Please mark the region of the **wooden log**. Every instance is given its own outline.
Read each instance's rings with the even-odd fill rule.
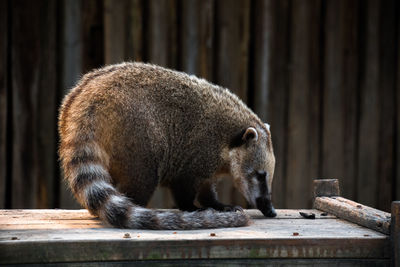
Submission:
[[[390,229],[392,254],[391,257],[392,262],[392,266],[400,266],[400,201],[393,201],[391,205],[391,225]]]
[[[340,196],[340,192],[339,183],[338,179],[317,179],[319,180],[314,180],[313,184],[314,186],[314,198],[324,196],[328,197],[333,196]]]
[[[349,221],[369,228],[380,232],[389,235],[390,222],[391,218],[390,214],[367,206],[362,205],[353,201],[340,197],[316,197],[314,203],[315,208],[332,214],[338,217]]]

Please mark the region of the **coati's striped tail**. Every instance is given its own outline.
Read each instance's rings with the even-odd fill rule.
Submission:
[[[197,229],[208,228],[237,227],[247,225],[248,221],[247,215],[242,212],[220,212],[210,209],[201,211],[189,212],[159,211],[145,208],[135,205],[112,185],[112,180],[107,170],[107,154],[94,142],[89,141],[83,144],[66,146],[61,143],[60,153],[65,175],[73,192],[82,205],[88,209],[92,214],[98,216],[105,222],[113,226],[121,228],[150,229]]]

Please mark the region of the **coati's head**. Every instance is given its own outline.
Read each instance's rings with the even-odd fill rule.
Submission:
[[[266,217],[274,217],[277,215],[271,201],[271,189],[275,165],[275,158],[272,147],[271,136],[269,129],[269,125],[265,123],[264,127],[256,126],[245,129],[235,138],[231,144],[229,152],[230,166],[230,171],[234,180],[234,184],[252,206],[257,207]]]

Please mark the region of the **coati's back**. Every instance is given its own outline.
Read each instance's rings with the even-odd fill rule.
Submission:
[[[245,127],[249,120],[262,124],[236,97],[224,89],[185,74],[142,63],[126,63],[118,65],[114,65],[86,74],[78,84],[64,100],[60,112],[59,122],[60,142],[60,156],[65,177],[78,201],[92,213],[112,225],[119,227],[155,229],[188,229],[243,226],[247,224],[249,218],[242,212],[218,212],[211,210],[188,212],[159,212],[144,208],[159,183],[184,190],[189,187],[200,185],[202,181],[211,177],[224,164],[222,154],[232,140],[232,134]]]

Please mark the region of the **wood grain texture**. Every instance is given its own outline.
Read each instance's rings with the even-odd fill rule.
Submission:
[[[181,21],[179,30],[180,32],[180,69],[185,72],[196,75],[205,79],[212,80],[213,76],[213,72],[214,30],[212,26],[214,17],[214,0],[208,0],[204,1],[200,0],[181,1]]]
[[[127,33],[128,31],[127,26],[129,26],[128,21],[128,15],[129,1],[127,0],[111,1],[113,0],[104,0],[104,54],[105,64],[113,64],[123,62],[127,58],[125,54],[126,50],[127,38]]]
[[[393,162],[394,156],[394,147],[395,105],[396,51],[399,49],[394,40],[396,20],[396,5],[395,1],[381,1],[382,16],[381,21],[380,50],[381,62],[380,66],[379,95],[378,99],[380,107],[379,128],[379,148],[378,153],[379,157],[378,170],[379,177],[378,182],[378,201],[377,208],[384,210],[389,211],[391,202],[393,200],[392,181],[394,174]]]
[[[11,56],[12,64],[11,70],[12,74],[12,116],[13,122],[12,127],[13,134],[12,157],[12,207],[54,207],[53,181],[56,164],[55,142],[56,102],[56,83],[57,79],[56,68],[56,42],[55,25],[56,3],[43,1],[36,3],[29,1],[12,1],[12,29],[13,33],[26,32],[28,34],[12,34]]]
[[[335,196],[340,196],[340,192],[339,181],[336,179],[320,179],[318,180],[314,180],[313,183],[314,193],[314,197],[320,197],[324,196],[328,197]]]
[[[269,103],[266,121],[271,124],[271,132],[276,159],[276,163],[272,193],[273,202],[276,208],[287,208],[286,190],[287,180],[287,134],[288,112],[287,108],[288,104],[289,72],[289,50],[287,44],[290,43],[289,26],[289,20],[291,7],[290,2],[286,0],[280,1],[272,1],[271,12],[274,24],[271,39],[273,53],[271,55],[271,73],[269,99]]]
[[[58,89],[57,100],[57,108],[61,103],[63,98],[77,82],[82,73],[82,64],[83,42],[81,31],[82,31],[82,0],[64,0],[60,9],[63,15],[61,45],[61,55],[59,60],[61,65],[60,78],[59,76],[61,88]],[[58,182],[58,190],[59,194],[58,199],[58,207],[63,208],[78,208],[80,207],[70,191],[63,177],[62,170],[60,169],[59,179],[54,182]],[[61,168],[60,167],[57,163],[57,168]]]
[[[0,264],[31,263],[106,261],[189,259],[211,259],[270,258],[303,259],[310,258],[325,259],[340,258],[389,259],[389,237],[372,230],[328,216],[322,216],[319,210],[302,210],[316,214],[316,220],[303,219],[299,214],[299,210],[278,210],[278,216],[273,219],[263,217],[259,211],[247,210],[253,222],[249,227],[199,230],[189,231],[160,231],[108,228],[99,224],[98,220],[91,216],[84,210],[75,211],[59,210],[0,210]],[[123,238],[127,232],[131,238]]]
[[[81,27],[82,41],[82,72],[85,73],[93,69],[94,68],[98,68],[104,64],[104,0],[86,0],[82,1],[81,14],[82,23]]]
[[[318,176],[319,158],[319,120],[320,87],[318,80],[314,78],[314,73],[318,72],[319,60],[319,38],[320,28],[314,26],[320,24],[320,1],[293,1],[291,28],[292,29],[291,36],[290,61],[291,66],[289,90],[288,115],[287,172],[286,191],[287,205],[294,208],[307,207],[311,205],[312,197],[312,178]]]
[[[338,217],[349,221],[369,228],[383,233],[388,235],[390,232],[390,222],[391,218],[390,214],[367,206],[362,205],[356,202],[340,197],[316,197],[314,203],[314,208],[331,213]]]
[[[215,82],[222,86],[226,87],[236,94],[246,103],[248,99],[248,86],[247,81],[248,77],[249,43],[250,21],[250,1],[246,0],[238,0],[234,1],[224,0],[220,0],[216,2],[216,13],[215,17],[216,29],[218,33],[216,43],[216,60],[215,65],[216,71]]]
[[[379,175],[378,169],[379,155],[375,152],[379,150],[379,127],[376,126],[379,124],[379,92],[380,88],[379,75],[380,56],[379,55],[379,42],[380,30],[379,26],[380,16],[380,1],[371,0],[366,3],[363,12],[362,23],[363,29],[362,36],[365,47],[360,58],[361,62],[360,75],[360,103],[359,126],[358,149],[357,176],[357,200],[365,205],[376,206],[378,201],[377,194],[379,180],[377,178]]]
[[[391,225],[390,229],[391,243],[391,254],[392,266],[399,266],[400,264],[400,201],[393,201],[391,205]]]
[[[334,177],[339,179],[342,185],[342,189],[343,196],[350,198],[354,198],[355,194],[355,165],[354,163],[357,158],[356,148],[357,112],[357,82],[358,68],[357,53],[358,41],[357,28],[359,7],[357,1],[326,1],[324,64],[323,122],[322,159],[322,176],[326,178]]]
[[[7,69],[9,68],[8,62],[8,58],[7,54],[8,48],[8,1],[1,1],[0,6],[0,208],[5,208],[6,204],[6,194],[7,172],[7,166],[8,162],[7,155],[7,129],[8,107],[8,88],[7,83],[8,73]]]
[[[128,59],[132,61],[143,61],[144,55],[144,16],[143,12],[144,8],[143,0],[129,0],[128,17],[128,27],[127,31],[128,37],[127,44],[125,47],[125,54]]]

